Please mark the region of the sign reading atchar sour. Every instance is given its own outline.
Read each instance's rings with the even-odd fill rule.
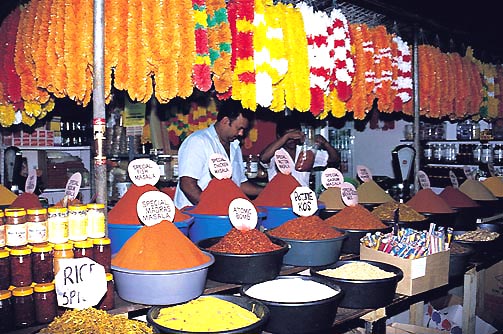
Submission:
[[[160,191],[148,191],[140,196],[137,202],[137,213],[140,221],[147,226],[151,226],[159,223],[164,220],[173,222],[175,214],[175,207],[171,198],[166,194]]]
[[[128,166],[128,173],[131,180],[136,186],[143,186],[148,184],[151,185],[155,185],[159,180],[160,176],[160,172],[159,168],[155,162],[149,159],[145,158],[139,158],[141,159],[136,159],[130,162]]]
[[[300,216],[312,216],[318,209],[317,199],[314,191],[309,188],[310,187],[297,187],[290,195],[291,200],[292,204],[292,208],[293,212]]]

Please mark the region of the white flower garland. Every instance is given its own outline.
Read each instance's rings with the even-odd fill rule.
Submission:
[[[397,46],[397,53],[395,57],[393,57],[393,65],[397,64],[396,65],[398,69],[398,75],[396,79],[393,83],[393,87],[396,87],[397,95],[396,95],[400,100],[402,104],[408,102],[412,97],[413,86],[412,79],[412,58],[411,53],[409,47],[406,42],[402,40],[401,36],[394,36],[393,39]],[[395,100],[395,111],[401,111],[397,110],[399,102]]]

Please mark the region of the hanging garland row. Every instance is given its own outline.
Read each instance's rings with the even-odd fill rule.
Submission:
[[[364,119],[376,100],[379,111],[412,113],[412,60],[410,48],[400,37],[387,32],[384,26],[369,27],[364,24],[349,24],[340,10],[334,9],[328,14],[301,2],[296,6],[265,0],[208,0],[116,0],[105,5],[105,100],[110,101],[112,88],[126,90],[132,100],[145,103],[154,95],[160,103],[166,103],[175,97],[186,98],[192,94],[194,87],[202,91],[215,90],[220,99],[233,98],[241,101],[244,107],[255,111],[258,105],[278,112],[287,108],[310,113],[321,119],[331,115],[341,117],[352,111],[354,119]],[[0,26],[0,68],[5,74],[0,80],[0,124],[5,127],[21,122],[31,125],[54,108],[54,98],[68,97],[84,106],[90,103],[93,85],[93,0],[38,0],[16,8]],[[419,49],[419,90],[421,115],[436,118],[463,118],[469,116],[491,118],[502,116],[500,100],[501,66],[485,64],[474,58],[470,48],[464,58],[456,53],[444,53],[432,46],[422,45]]]

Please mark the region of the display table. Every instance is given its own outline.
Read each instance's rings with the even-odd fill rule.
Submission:
[[[367,334],[384,334],[386,330],[385,322],[387,318],[408,309],[410,313],[409,324],[422,325],[424,303],[447,295],[450,290],[456,287],[463,286],[464,295],[463,302],[463,333],[475,333],[475,308],[483,306],[483,293],[479,293],[483,284],[485,270],[503,259],[503,251],[486,256],[476,262],[471,262],[464,275],[450,279],[449,284],[412,296],[407,296],[396,294],[392,302],[384,308],[379,310],[367,309],[354,309],[338,308],[336,317],[330,333],[343,333],[357,327],[364,327]],[[120,314],[132,318],[146,314],[151,306],[131,303],[123,300],[116,293],[115,298],[115,308],[109,312],[113,314]],[[208,279],[204,294],[226,293],[231,294],[239,292],[240,285],[215,282]],[[280,275],[291,275],[300,273],[308,269],[307,267],[298,267],[286,266],[281,270]],[[45,325],[39,325],[10,332],[10,334],[35,334]],[[350,254],[342,254],[340,260],[358,259],[358,255]]]

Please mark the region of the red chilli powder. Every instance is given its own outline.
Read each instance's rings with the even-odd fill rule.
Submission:
[[[448,203],[441,197],[433,192],[430,188],[426,188],[418,191],[406,204],[415,210],[420,213],[453,213],[454,211]]]
[[[280,173],[277,173],[268,183],[257,197],[253,202],[257,206],[285,207],[292,207],[290,195],[300,184],[292,175],[288,175]]]
[[[451,186],[446,186],[439,195],[439,196],[444,199],[451,208],[458,208],[477,207],[480,205],[473,200],[467,195],[458,189]]]
[[[35,208],[42,208],[42,206],[39,199],[37,195],[30,193],[25,192],[18,196],[10,206],[10,208],[22,208],[26,209]]]
[[[241,231],[235,228],[233,228],[215,244],[208,248],[209,250],[217,252],[239,254],[251,254],[269,252],[276,250],[281,249],[281,246],[275,244],[268,238],[266,234],[256,229],[252,229],[247,231]]]
[[[221,179],[221,180],[214,178],[208,184],[201,194],[199,203],[188,213],[211,215],[221,215],[228,216],[228,208],[233,199],[240,198],[249,199],[236,184],[230,179]]]
[[[116,224],[137,225],[141,224],[137,215],[136,209],[136,205],[139,198],[143,194],[148,191],[157,191],[157,187],[150,185],[138,186],[133,184],[129,188],[119,201],[115,205],[108,213],[108,223],[112,224]]]
[[[328,218],[324,221],[327,225],[342,229],[351,230],[365,230],[384,229],[388,227],[387,225],[382,222],[378,217],[361,205],[359,204],[353,206],[348,206],[344,208],[340,211],[334,215]]]
[[[343,235],[342,233],[334,229],[327,224],[318,216],[309,216],[307,217],[300,217],[292,219],[275,228],[268,232],[271,236],[297,240],[321,240],[337,238]]]

